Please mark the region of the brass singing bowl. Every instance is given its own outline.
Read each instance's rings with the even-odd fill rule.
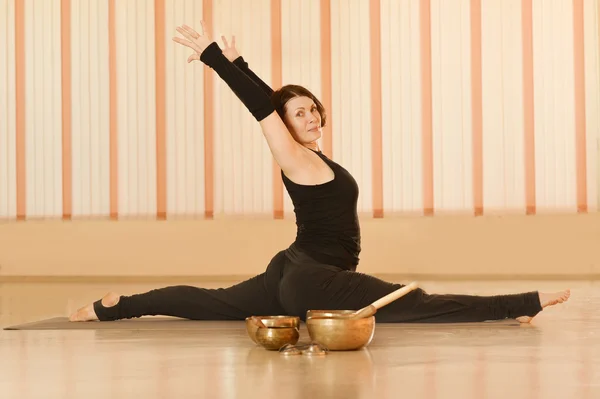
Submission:
[[[373,338],[375,330],[375,316],[358,319],[343,318],[345,314],[353,313],[353,311],[319,310],[311,310],[307,312],[306,324],[308,332],[312,340],[322,344],[332,351],[347,351],[360,349],[369,345]]]
[[[324,317],[333,318],[337,317],[341,318],[356,312],[352,310],[308,310],[306,316],[307,319],[318,317],[322,318]]]
[[[278,315],[274,316],[255,316],[267,327],[294,327],[298,329],[300,325],[300,318],[295,316]],[[251,316],[245,319],[247,333],[254,343],[259,344],[256,338],[256,333],[259,327],[254,320],[253,321]]]
[[[287,344],[295,345],[299,339],[299,329],[296,327],[268,327],[264,328],[258,328],[256,332],[256,342],[267,350],[278,350],[283,346]]]

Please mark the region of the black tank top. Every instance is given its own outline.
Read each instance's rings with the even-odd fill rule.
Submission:
[[[317,261],[323,263],[354,271],[358,265],[361,248],[360,228],[357,211],[357,204],[359,189],[355,180],[348,171],[321,153],[314,151],[334,171],[334,179],[323,184],[313,185],[302,185],[294,183],[282,173],[282,179],[293,203],[296,216],[297,234],[296,238],[290,249],[298,249]]]
[[[318,262],[354,271],[358,263],[360,250],[360,231],[357,212],[358,187],[355,180],[344,168],[327,158],[321,152],[316,152],[331,168],[335,175],[334,179],[327,183],[311,186],[294,184],[282,174],[282,179],[293,202],[296,215],[297,238],[288,251],[288,255],[292,258],[295,250],[301,251],[306,255]],[[201,61],[214,70],[231,87],[233,91],[255,118],[259,121],[276,111],[269,100],[274,91],[249,69],[247,64],[240,56],[232,64],[223,54],[219,46],[213,42],[201,53]]]

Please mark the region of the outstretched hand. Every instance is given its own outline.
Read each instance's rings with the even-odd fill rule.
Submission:
[[[234,36],[233,34],[231,42],[231,46],[225,37],[226,36],[221,36],[222,40],[223,40],[224,48],[222,51],[224,56],[231,62],[232,62],[240,56],[235,46],[235,34]]]
[[[178,43],[190,48],[196,52],[189,56],[187,62],[189,63],[195,60],[198,61],[202,53],[212,42],[209,37],[206,30],[205,26],[204,21],[201,21],[202,30],[202,34],[197,33],[194,29],[186,25],[185,24],[175,29],[186,38],[189,40],[183,39],[179,37],[173,37],[173,40]]]

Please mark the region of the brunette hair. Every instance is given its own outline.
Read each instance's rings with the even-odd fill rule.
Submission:
[[[285,107],[288,101],[292,99],[292,98],[305,96],[311,98],[314,102],[321,117],[321,127],[326,126],[326,111],[323,105],[314,94],[312,94],[309,90],[302,86],[296,85],[286,85],[273,92],[271,96],[271,102],[282,120],[284,117],[285,111]]]

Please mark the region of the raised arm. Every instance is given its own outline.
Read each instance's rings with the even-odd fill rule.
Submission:
[[[224,46],[222,51],[226,58],[237,66],[259,86],[267,95],[271,96],[273,93],[273,89],[268,85],[258,76],[249,68],[248,63],[244,59],[239,53],[236,47],[235,40],[235,35],[232,35],[231,43],[227,40],[225,36],[221,36]]]
[[[289,176],[295,175],[297,171],[302,170],[302,166],[305,161],[306,153],[301,145],[296,142],[279,116],[271,103],[269,95],[245,73],[236,65],[227,59],[216,42],[212,42],[205,34],[201,35],[186,25],[176,30],[189,40],[176,37],[173,40],[194,50],[196,54],[188,58],[188,63],[192,60],[200,60],[215,71],[237,96],[260,124],[263,134],[276,161],[284,173]]]
[[[249,68],[248,63],[244,60],[242,56],[240,56],[232,62],[240,69],[249,77],[270,97],[273,93],[273,89],[268,85]]]
[[[232,35],[231,43],[227,40],[225,36],[221,36],[224,46],[222,52],[225,57],[240,69],[270,97],[273,93],[273,89],[267,84],[249,68],[249,65],[239,53],[235,44],[235,35]],[[193,39],[199,39],[200,35],[191,28],[185,25],[184,24],[184,29],[191,35]],[[192,61],[199,61],[201,56],[197,53],[194,53],[188,57],[188,63]]]

